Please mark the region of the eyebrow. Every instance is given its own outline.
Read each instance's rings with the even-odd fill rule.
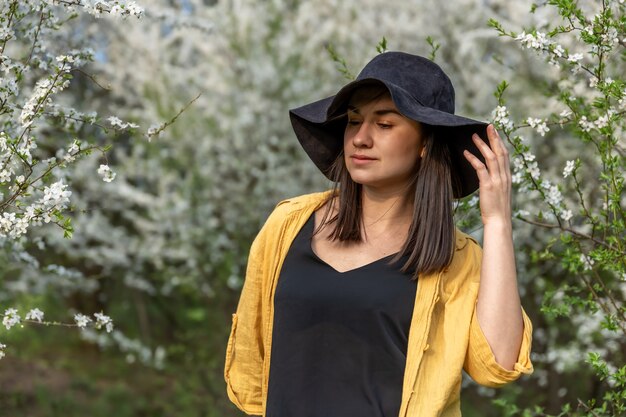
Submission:
[[[393,108],[382,108],[384,109],[379,109],[375,111],[374,110],[374,114],[378,116],[385,115],[390,113],[392,114],[396,114],[400,116],[402,116],[402,114],[397,110]],[[348,110],[357,114],[361,114],[360,113],[357,107],[350,105],[349,104],[348,109]]]

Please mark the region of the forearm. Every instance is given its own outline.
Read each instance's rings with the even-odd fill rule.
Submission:
[[[518,357],[523,331],[523,322],[521,306],[517,285],[517,281],[511,223],[510,219],[487,222],[484,227],[483,250],[481,272],[481,278],[477,306],[477,316],[479,324],[493,352],[497,362],[506,369],[512,369]]]

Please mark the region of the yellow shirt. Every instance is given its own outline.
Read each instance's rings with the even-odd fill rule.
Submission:
[[[475,309],[480,278],[481,248],[469,235],[456,231],[456,250],[451,265],[442,272],[419,277],[409,336],[399,417],[460,417],[460,389],[463,369],[479,384],[496,387],[517,379],[523,373],[531,373],[533,369],[530,358],[532,324],[525,313],[523,338],[518,358],[513,370],[506,370],[498,364],[479,326]],[[291,243],[313,212],[322,206],[328,197],[329,192],[301,196],[279,203],[252,244],[244,283],[236,313],[232,314],[232,326],[227,348],[224,374],[229,398],[236,406],[247,414],[264,416],[267,395],[272,337],[274,296],[278,276]]]

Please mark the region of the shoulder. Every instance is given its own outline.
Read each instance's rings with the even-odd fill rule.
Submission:
[[[318,192],[307,194],[297,196],[285,199],[279,202],[276,207],[284,206],[288,208],[300,208],[309,206],[314,205],[318,205],[326,201],[332,194],[331,189],[326,191]]]
[[[476,249],[480,249],[480,246],[477,240],[468,234],[464,233],[460,229],[456,228],[455,231],[455,238],[456,242],[455,247],[456,252],[470,251]]]
[[[452,262],[445,271],[447,276],[446,281],[451,283],[459,280],[465,283],[469,281],[478,283],[480,276],[480,269],[482,258],[482,250],[476,239],[456,228],[455,239],[455,251]]]
[[[322,206],[329,198],[332,194],[332,191],[327,191],[319,192],[297,196],[285,199],[279,202],[275,207],[268,220],[279,220],[287,218],[296,213],[303,211],[311,212]]]
[[[276,205],[270,214],[261,230],[260,235],[266,235],[268,232],[275,235],[277,230],[287,228],[294,223],[299,223],[298,220],[304,217],[308,218],[315,210],[324,205],[330,196],[332,195],[332,191],[325,191],[292,197],[281,201]]]

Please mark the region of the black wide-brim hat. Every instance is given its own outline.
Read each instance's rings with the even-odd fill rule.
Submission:
[[[455,198],[462,198],[474,192],[478,187],[478,178],[474,169],[462,154],[466,149],[484,162],[484,158],[471,139],[473,132],[485,139],[487,123],[455,115],[455,94],[451,81],[438,65],[426,58],[401,52],[386,52],[378,55],[367,64],[354,81],[344,86],[336,95],[290,110],[291,123],[298,139],[305,151],[318,168],[331,180],[336,181],[332,176],[330,168],[343,149],[343,136],[347,120],[347,104],[356,89],[373,84],[384,85],[388,90],[395,105],[400,113],[413,120],[433,126],[436,130],[436,140],[443,140],[449,146]]]

